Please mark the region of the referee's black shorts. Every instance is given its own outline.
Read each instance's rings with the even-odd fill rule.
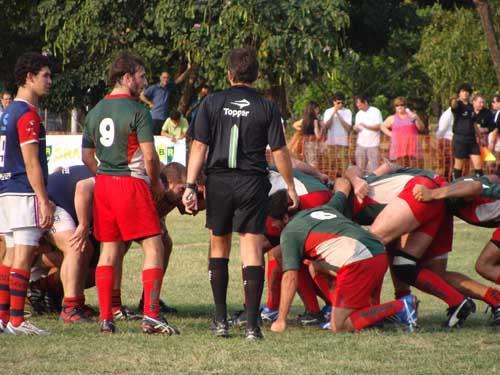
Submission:
[[[475,139],[462,139],[454,136],[452,143],[453,150],[453,154],[454,158],[459,159],[468,159],[470,155],[480,155],[480,149],[478,144]]]
[[[233,232],[261,234],[265,232],[265,222],[268,209],[268,195],[271,185],[266,175],[245,175],[235,172],[229,172],[227,173],[212,173],[207,176],[206,187],[206,224],[207,228],[211,229],[213,234],[219,236],[225,235]]]

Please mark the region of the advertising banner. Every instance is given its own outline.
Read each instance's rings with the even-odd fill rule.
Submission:
[[[70,166],[82,164],[81,157],[81,151],[82,135],[47,135],[46,140],[46,152],[48,163],[49,173],[53,172],[56,168],[61,167],[65,168]],[[178,162],[186,166],[186,147],[185,138],[174,143],[168,138],[160,136],[155,136],[155,146],[159,156],[160,161],[165,164],[172,162]]]

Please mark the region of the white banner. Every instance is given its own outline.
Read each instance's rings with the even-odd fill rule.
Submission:
[[[52,173],[57,167],[67,167],[75,165],[82,165],[81,154],[82,135],[47,135],[46,140],[46,151],[49,173]],[[168,138],[161,136],[155,136],[155,146],[159,156],[160,161],[165,164],[172,162],[178,162],[186,166],[186,147],[185,138],[174,143]]]

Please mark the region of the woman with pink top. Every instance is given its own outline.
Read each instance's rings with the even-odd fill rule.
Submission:
[[[397,97],[394,101],[395,114],[388,117],[381,126],[381,131],[391,138],[391,142],[389,156],[390,160],[397,160],[400,164],[408,166],[410,163],[420,159],[421,150],[418,141],[418,133],[425,130],[425,126],[417,115],[406,108],[406,99],[403,97]]]

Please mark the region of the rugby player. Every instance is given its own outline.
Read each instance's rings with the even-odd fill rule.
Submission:
[[[100,101],[86,116],[82,142],[82,160],[93,173],[97,173],[94,194],[94,235],[102,244],[100,257],[96,272],[96,283],[98,292],[100,311],[100,328],[102,333],[115,333],[115,327],[111,308],[114,273],[113,269],[119,263],[123,250],[123,245],[126,241],[135,240],[139,241],[144,253],[144,259],[142,276],[144,295],[144,316],[142,322],[142,330],[146,333],[165,334],[170,335],[178,333],[159,313],[159,299],[163,277],[164,253],[159,219],[152,198],[162,196],[164,187],[159,178],[160,164],[154,145],[151,115],[137,100],[142,90],[147,84],[143,62],[139,57],[123,52],[112,62],[108,76],[109,82],[114,86],[110,94]],[[141,225],[137,225],[137,217],[141,218]]]
[[[451,247],[452,235],[451,216],[447,215],[443,202],[422,203],[414,199],[412,190],[415,185],[421,184],[431,189],[439,187],[445,180],[432,172],[418,169],[404,168],[392,172],[393,165],[385,165],[373,174],[362,179],[356,167],[349,167],[346,174],[362,202],[353,198],[353,219],[370,226],[370,232],[387,245],[406,234],[405,241],[392,254],[391,272],[396,279],[439,298],[448,304],[447,319],[444,325],[449,328],[462,325],[469,314],[475,311],[475,303],[469,298],[465,297],[448,283],[426,263],[433,261],[444,262]]]
[[[87,321],[89,315],[85,307],[85,301],[84,290],[90,263],[93,253],[93,248],[89,245],[76,250],[71,247],[71,240],[78,224],[78,220],[75,209],[75,191],[78,181],[89,178],[93,175],[86,166],[74,166],[67,168],[61,168],[48,176],[48,190],[50,199],[56,204],[55,218],[53,226],[47,234],[48,241],[56,248],[63,253],[64,257],[60,269],[60,276],[64,291],[64,298],[59,320],[67,323]]]
[[[275,199],[275,193],[287,187],[280,174],[271,168],[269,178],[272,186],[269,195],[271,204],[270,213],[266,220],[266,231],[265,235],[268,243],[264,250],[268,253],[267,273],[268,291],[267,303],[261,313],[261,318],[266,321],[274,321],[278,314],[282,276],[280,260],[281,258],[279,240],[281,230],[278,225],[273,225],[273,219],[287,211],[282,209],[280,201],[276,206],[272,203]],[[326,204],[332,198],[332,193],[324,182],[328,182],[328,178],[317,173],[317,169],[299,165],[293,160],[294,168],[293,173],[295,186],[299,199],[299,210],[308,209]],[[321,319],[320,308],[316,296],[319,295],[329,305],[329,294],[319,289],[320,294],[315,290],[314,283],[307,265],[303,264],[299,270],[298,292],[307,310],[298,317],[299,322],[306,324],[319,323]],[[320,279],[324,276],[316,274],[316,279]]]
[[[475,226],[496,228],[490,239],[481,252],[476,262],[476,270],[480,275],[496,284],[500,284],[500,185],[492,183],[492,181],[498,182],[498,176],[485,176],[478,178],[469,177],[457,180],[449,185],[431,191],[422,185],[416,185],[413,190],[416,199],[424,202],[445,199],[448,208],[454,215]],[[490,306],[492,313],[491,325],[500,325],[500,290],[485,286],[460,273],[445,271],[444,276],[448,282],[463,293],[473,298],[482,300]]]
[[[3,113],[0,119],[0,233],[4,234],[7,250],[0,268],[0,331],[15,335],[48,335],[47,331],[40,329],[24,319],[24,308],[30,275],[30,271],[43,230],[51,227],[54,219],[54,204],[50,202],[46,187],[48,171],[45,150],[45,130],[36,109],[40,97],[48,94],[52,81],[48,58],[37,53],[25,53],[16,62],[14,75],[19,88],[15,99]]]
[[[263,237],[270,184],[267,177],[266,146],[270,146],[277,167],[285,180],[294,208],[298,208],[298,200],[293,182],[291,162],[284,135],[279,110],[275,104],[265,99],[251,87],[258,74],[258,63],[255,51],[249,48],[233,49],[228,57],[228,77],[231,87],[221,92],[209,95],[201,104],[194,123],[189,127],[188,134],[193,140],[189,158],[186,188],[183,199],[187,212],[197,211],[196,180],[204,164],[207,150],[208,152],[205,171],[207,178],[206,184],[207,226],[210,231],[209,274],[216,310],[212,326],[215,336],[228,337],[227,308],[226,300],[228,280],[228,266],[232,232],[240,233],[240,250],[243,267],[247,322],[246,339],[255,340],[263,338],[258,322],[260,303],[264,281],[263,256]]]
[[[261,311],[261,320],[270,322],[274,321],[278,314],[281,285],[281,275],[279,238],[281,230],[272,224],[272,216],[268,215],[266,219],[265,238],[263,250],[268,255],[267,268],[267,276],[268,290],[267,303]],[[332,193],[328,187],[328,176],[320,173],[317,169],[295,159],[292,159],[294,184],[299,198],[299,210],[311,208],[325,204],[331,199]],[[328,293],[323,293],[315,289],[315,285],[309,271],[309,267],[304,264],[299,271],[298,293],[305,306],[305,313],[298,315],[298,321],[304,325],[319,323],[321,319],[321,311],[316,296],[320,296],[329,305]],[[269,179],[271,186],[269,193],[270,203],[276,192],[286,188],[286,184],[283,178],[276,170],[275,166],[270,166]],[[235,312],[231,319],[231,324],[240,325],[246,324],[245,310]],[[283,211],[287,211],[288,203],[287,195],[285,194],[286,203]],[[321,279],[324,275],[317,275],[316,279]],[[271,202],[270,213],[274,213]]]
[[[335,195],[328,204],[312,209],[299,212],[291,220],[286,213],[281,223],[283,230],[280,241],[283,261],[283,276],[278,319],[270,326],[273,332],[283,332],[287,327],[286,319],[297,288],[298,270],[304,258],[320,261],[337,275],[336,286],[331,297],[332,302],[331,325],[333,332],[350,332],[362,330],[394,315],[412,331],[417,324],[416,307],[416,298],[412,295],[407,295],[401,299],[379,304],[383,279],[388,267],[388,261],[383,244],[372,235],[343,215],[347,208],[347,197],[350,191],[350,184],[345,179],[337,179]]]

